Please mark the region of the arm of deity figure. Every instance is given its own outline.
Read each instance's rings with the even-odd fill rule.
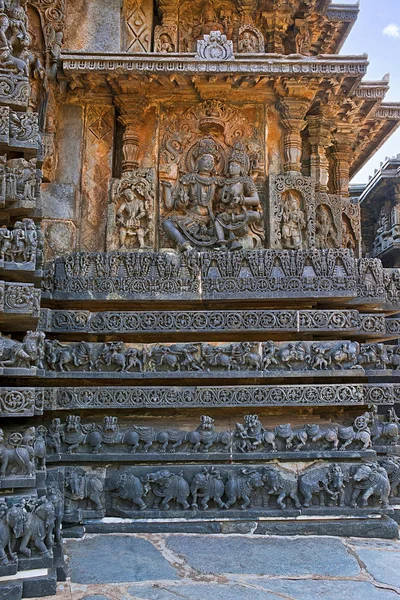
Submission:
[[[257,190],[253,181],[250,179],[244,184],[244,194],[243,205],[256,207],[260,206],[260,199]]]
[[[161,194],[164,201],[165,206],[168,210],[172,210],[174,207],[174,199],[172,195],[172,186],[171,182],[163,180],[160,181],[162,193]]]

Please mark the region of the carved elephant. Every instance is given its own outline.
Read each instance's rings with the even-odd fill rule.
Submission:
[[[226,508],[230,507],[238,501],[243,499],[243,503],[240,508],[244,510],[251,506],[251,500],[253,493],[263,487],[264,483],[261,474],[256,471],[249,471],[246,469],[241,469],[240,474],[238,475],[231,473],[228,476],[228,480],[225,486],[225,491],[228,498],[226,504]]]
[[[169,501],[173,500],[185,510],[189,509],[190,506],[187,500],[190,492],[189,484],[184,478],[182,472],[178,473],[172,473],[167,470],[161,470],[159,471],[148,475],[144,479],[144,483],[148,482],[152,484],[152,490],[155,496],[155,500],[153,506],[154,509],[169,510]]]

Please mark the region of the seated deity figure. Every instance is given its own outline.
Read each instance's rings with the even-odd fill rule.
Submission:
[[[145,238],[149,230],[142,225],[142,220],[147,217],[147,213],[145,203],[132,188],[126,188],[121,194],[123,201],[119,207],[116,214],[116,220],[119,227],[119,244],[121,249],[125,249],[126,239],[129,237],[136,236],[141,249],[146,247]]]
[[[281,233],[282,247],[286,249],[302,249],[303,245],[303,231],[306,225],[305,215],[301,208],[301,201],[292,190],[288,190],[285,195],[287,196],[283,199],[283,207],[281,225]]]
[[[239,52],[244,53],[254,53],[258,51],[257,42],[254,36],[248,31],[244,31],[242,38],[239,41],[238,46]]]
[[[196,171],[183,175],[180,179],[174,191],[172,191],[170,182],[161,182],[164,192],[164,200],[167,210],[175,210],[183,214],[170,216],[163,223],[163,228],[168,237],[175,242],[181,251],[191,250],[195,247],[208,248],[225,242],[224,233],[221,227],[216,226],[216,222],[213,210],[213,204],[215,200],[217,191],[223,184],[223,179],[214,174],[215,162],[217,147],[213,139],[204,139],[199,142],[194,157],[197,161]]]
[[[250,165],[250,159],[239,142],[234,148],[230,155],[228,167],[228,176],[225,181],[221,195],[221,203],[226,205],[227,210],[217,215],[217,223],[221,226],[225,233],[225,243],[231,251],[242,248],[240,240],[250,233],[251,225],[256,223],[260,223],[262,219],[261,206],[259,196],[253,180],[248,174]]]

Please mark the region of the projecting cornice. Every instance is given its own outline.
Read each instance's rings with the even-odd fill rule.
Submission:
[[[283,74],[304,75],[312,77],[318,76],[329,78],[336,74],[362,77],[367,72],[368,62],[366,55],[358,56],[348,56],[322,55],[318,57],[305,57],[298,55],[257,54],[237,55],[233,59],[220,61],[196,59],[194,54],[160,54],[98,54],[66,53],[61,56],[61,64],[66,75],[89,73],[108,74],[113,73],[121,75],[152,73],[204,74],[243,74],[257,76],[261,75],[278,76]]]

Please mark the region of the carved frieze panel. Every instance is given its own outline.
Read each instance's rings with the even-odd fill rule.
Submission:
[[[255,298],[314,297],[316,292],[322,296],[353,297],[359,296],[360,301],[367,297],[385,301],[386,295],[381,261],[374,259],[355,259],[351,250],[341,249],[297,251],[283,250],[264,250],[225,252],[218,250],[207,252],[162,253],[140,252],[115,252],[107,254],[83,253],[66,255],[47,265],[44,271],[44,286],[46,292],[51,292],[54,298],[95,298],[107,297],[111,291],[117,291],[121,297],[138,300],[150,298],[160,299],[160,292],[165,292],[165,298],[226,298],[251,297]]]
[[[275,176],[271,175],[269,186],[270,193],[269,204],[269,229],[270,247],[294,250],[302,250],[315,247],[316,237],[316,207],[315,194],[312,179],[299,174],[286,174]]]
[[[108,213],[107,232],[107,250],[128,250],[136,249],[141,250],[154,248],[155,241],[154,237],[155,231],[155,176],[154,169],[137,169],[124,172],[122,179],[114,180],[112,187]]]
[[[311,508],[317,512],[319,508],[327,506],[339,510],[345,508],[388,508],[390,489],[388,474],[377,462],[365,465],[356,462],[328,463],[321,462],[298,472],[276,464],[263,467],[241,468],[237,466],[216,465],[209,467],[179,465],[159,470],[141,466],[108,470],[108,486],[113,492],[108,493],[106,515],[134,518],[148,513],[155,515],[181,514],[190,519],[186,511],[200,509],[222,516],[229,516],[231,510],[249,511],[253,514],[268,514],[269,510],[298,510]]]
[[[358,376],[374,371],[381,373],[389,370],[400,370],[400,346],[377,343],[362,344],[350,340],[332,341],[319,341],[275,342],[270,340],[261,343],[244,341],[231,343],[202,342],[155,344],[134,344],[118,340],[104,343],[86,341],[62,343],[57,340],[47,339],[42,331],[27,332],[23,342],[0,338],[0,366],[4,368],[4,375],[18,375],[15,369],[29,369],[33,367],[45,370],[45,377],[80,377],[113,378],[147,379],[166,378],[186,378],[191,374],[204,379],[215,377],[243,378],[248,377],[279,377],[284,372],[286,377],[317,376],[328,376],[330,371],[341,371],[342,375],[348,377],[354,374],[348,371],[359,370]]]
[[[41,293],[40,289],[34,287],[34,284],[5,282],[1,281],[0,284],[0,314],[4,313],[9,315],[14,314],[22,314],[36,318],[39,316],[40,308],[40,301]]]
[[[294,452],[302,451],[302,457],[314,458],[312,452],[369,451],[375,446],[384,444],[395,446],[400,440],[399,419],[393,407],[389,408],[386,416],[378,416],[377,406],[353,419],[337,423],[316,423],[296,425],[287,422],[265,427],[256,413],[243,416],[244,423],[238,421],[233,429],[223,429],[212,417],[205,415],[200,416],[200,424],[194,428],[153,427],[151,422],[141,419],[119,421],[118,416],[105,416],[101,421],[84,423],[79,415],[69,414],[64,421],[56,416],[46,427],[41,426],[48,458],[53,458],[52,463],[60,459],[64,461],[71,455],[81,460],[91,454],[99,454],[97,460],[114,460],[120,455],[137,454],[144,461],[147,453],[171,460],[171,454],[185,454],[190,460],[195,455],[203,454],[204,459],[213,458],[212,454],[219,453],[225,454],[236,453],[235,460],[246,460],[249,455],[256,453],[272,458],[271,454],[280,453],[282,457],[295,458]]]
[[[20,150],[25,151],[32,156],[32,154],[36,155],[41,143],[41,137],[39,132],[38,119],[38,113],[34,112],[19,112],[11,110],[8,105],[0,108],[0,144],[8,147],[7,150]]]
[[[400,388],[394,384],[368,384],[328,385],[317,384],[313,385],[293,385],[282,386],[278,385],[238,386],[202,386],[178,387],[160,386],[144,387],[140,386],[130,387],[89,387],[47,388],[42,393],[45,410],[99,409],[146,408],[212,407],[263,406],[327,406],[344,405],[393,404]]]
[[[43,239],[40,227],[36,225],[32,219],[24,218],[20,221],[15,222],[13,229],[8,229],[5,225],[0,227],[0,269],[2,269],[10,271],[14,269],[35,270],[43,265]]]
[[[42,414],[42,406],[40,400],[40,392],[38,389],[13,387],[14,388],[0,388],[0,418],[11,417],[21,417],[32,416],[35,414]]]
[[[162,225],[160,236],[161,246],[169,245],[184,250],[191,248],[208,249],[217,247],[223,249],[258,248],[263,246],[264,236],[263,209],[264,195],[261,181],[256,182],[264,159],[260,134],[249,119],[256,121],[255,107],[244,113],[218,100],[208,100],[178,115],[174,114],[166,120],[160,151],[160,221]]]
[[[50,332],[117,333],[128,334],[132,333],[181,332],[229,332],[248,331],[281,332],[309,331],[316,332],[334,332],[351,331],[359,333],[361,331],[369,334],[385,332],[385,319],[383,315],[361,315],[357,310],[318,310],[314,311],[276,310],[267,310],[225,311],[221,310],[207,311],[112,311],[91,313],[85,310],[54,310],[42,308],[39,325],[41,331]]]

